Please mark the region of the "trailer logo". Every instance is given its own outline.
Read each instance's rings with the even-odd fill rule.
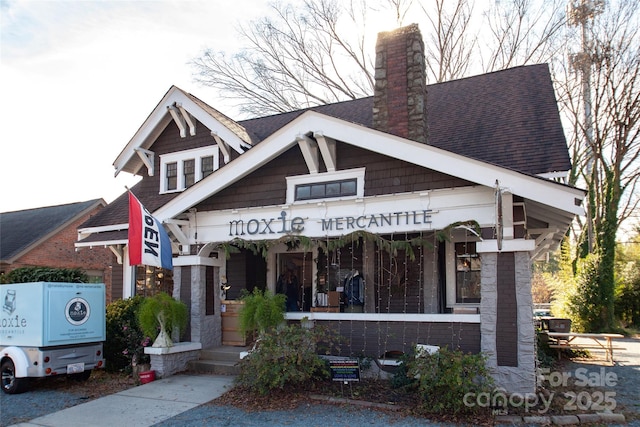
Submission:
[[[16,307],[16,291],[14,290],[7,290],[7,292],[5,296],[3,307],[3,309],[6,313],[10,315],[15,311]]]
[[[90,307],[87,301],[81,298],[72,298],[67,304],[65,309],[65,313],[67,321],[73,325],[77,326],[82,324],[86,322],[89,318],[90,314]]]

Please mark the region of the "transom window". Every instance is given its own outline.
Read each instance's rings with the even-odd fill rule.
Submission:
[[[353,196],[357,195],[357,178],[352,179],[322,183],[316,183],[296,185],[295,188],[295,200],[304,200],[330,198],[334,197]]]
[[[304,202],[312,200],[333,199],[351,199],[364,197],[364,186],[365,168],[356,168],[347,170],[286,177],[287,183],[287,203]]]
[[[160,180],[161,184],[160,193],[182,191],[204,178],[210,175],[219,168],[219,147],[216,145],[206,147],[161,155],[160,158],[162,175]]]

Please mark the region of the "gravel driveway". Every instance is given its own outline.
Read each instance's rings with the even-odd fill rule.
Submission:
[[[406,426],[447,425],[445,424],[429,424],[426,420],[419,418],[403,418],[395,414],[345,406],[314,404],[304,405],[292,411],[268,411],[249,413],[234,407],[205,404],[155,425],[159,427],[222,426],[280,426],[307,427],[331,425],[336,426],[387,426],[391,425]],[[610,384],[615,374],[615,385],[606,385],[598,389],[615,393],[614,397],[616,404],[615,412],[625,414],[629,426],[640,427],[640,339],[625,338],[616,341],[618,346],[623,346],[627,350],[614,352],[615,366],[605,363],[603,353],[594,352],[594,358],[583,361],[567,362],[561,370],[572,375],[585,372],[587,378],[601,379],[605,375]],[[87,401],[87,396],[67,390],[36,386],[26,393],[15,395],[6,395],[0,391],[0,426],[6,426],[30,420]],[[593,395],[593,390],[586,385],[584,389],[588,396]]]

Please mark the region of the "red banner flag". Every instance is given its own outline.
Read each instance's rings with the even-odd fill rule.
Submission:
[[[129,262],[132,266],[141,264],[173,270],[171,242],[169,236],[160,222],[155,218],[148,211],[133,194],[129,190],[129,225],[128,234]]]

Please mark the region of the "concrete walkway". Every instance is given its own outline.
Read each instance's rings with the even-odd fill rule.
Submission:
[[[138,427],[148,427],[165,420],[210,401],[220,396],[232,387],[234,377],[230,376],[200,375],[176,375],[136,387],[34,419],[28,422],[15,425],[21,427],[45,426],[54,427],[85,427],[89,425],[96,427],[112,427],[120,425],[126,420],[125,424]]]

